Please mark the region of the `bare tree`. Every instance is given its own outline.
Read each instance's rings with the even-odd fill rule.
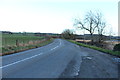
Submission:
[[[91,11],[87,13],[84,20],[83,21],[85,22],[80,21],[79,19],[75,19],[75,24],[73,25],[77,26],[77,28],[86,30],[90,33],[91,37],[91,41],[93,44],[93,34],[97,26],[95,23],[95,14]]]
[[[95,22],[97,30],[99,37],[99,42],[102,42],[103,40],[103,32],[106,26],[106,22],[102,19],[102,14],[100,12],[96,14],[95,17]]]
[[[91,36],[91,41],[93,45],[93,35],[96,29],[97,29],[97,31],[99,35],[100,39],[99,39],[101,42],[102,38],[104,29],[106,25],[106,23],[102,21],[102,14],[98,12],[99,13],[94,13],[91,11],[89,11],[86,15],[83,21],[83,23],[81,20],[77,19],[75,19],[75,24],[73,25],[78,27],[76,28],[83,29],[89,32]]]

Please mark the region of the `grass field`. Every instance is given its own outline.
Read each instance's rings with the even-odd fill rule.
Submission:
[[[2,34],[2,42],[0,42],[2,46],[1,45],[0,50],[3,50],[1,51],[0,52],[2,53],[0,55],[3,55],[10,54],[22,51],[30,49],[35,48],[42,46],[43,46],[52,42],[52,39],[48,39],[44,37],[36,36],[32,35],[34,34],[29,35],[17,34]]]
[[[40,37],[32,35],[28,35],[18,34],[2,34],[2,46],[4,47],[9,46],[13,46],[17,44],[15,43],[28,43],[30,41],[34,41],[43,39],[45,37]]]

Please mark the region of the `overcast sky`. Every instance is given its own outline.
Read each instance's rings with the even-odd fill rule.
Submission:
[[[65,29],[74,29],[73,25],[74,23],[74,19],[77,17],[83,18],[86,12],[87,12],[90,10],[95,11],[99,11],[103,14],[106,21],[108,25],[107,27],[112,27],[111,29],[116,35],[118,31],[118,0],[0,0],[0,30],[6,31],[21,32],[25,31],[28,32],[36,32],[55,33],[60,33]],[[105,31],[108,32],[110,31],[106,31],[110,29],[110,28]]]

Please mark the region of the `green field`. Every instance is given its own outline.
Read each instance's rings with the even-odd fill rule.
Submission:
[[[41,37],[32,35],[30,35],[16,34],[2,34],[2,46],[4,47],[8,46],[12,46],[16,45],[16,41],[18,43],[28,43],[30,41],[34,41],[43,39],[45,37]]]
[[[34,36],[34,34],[25,34],[27,35],[21,34],[2,34],[2,42],[0,42],[2,46],[1,48],[0,46],[0,51],[2,48],[2,52],[1,50],[0,53],[2,53],[2,55],[9,54],[22,51],[25,50],[39,47],[47,44],[53,41],[50,39],[45,38],[47,37],[41,36]]]

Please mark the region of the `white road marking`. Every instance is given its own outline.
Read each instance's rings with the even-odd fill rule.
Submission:
[[[28,58],[23,59],[15,62],[13,63],[8,64],[4,66],[0,67],[0,69],[5,68],[12,65],[22,62],[26,60],[28,60],[38,56],[44,54],[42,53],[35,55]],[[57,46],[51,49],[52,50],[56,49],[57,48],[61,45],[61,39],[60,42],[59,46]]]
[[[60,46],[57,46],[51,49],[52,50],[53,50],[59,47]]]
[[[51,49],[51,51],[57,48],[61,45],[61,40],[58,41],[60,41],[59,46],[57,46]]]
[[[61,44],[61,39],[60,41],[60,46]]]
[[[22,60],[17,61],[13,63],[0,67],[0,69],[3,68],[16,64],[24,61],[38,56],[44,54],[42,53],[35,55],[28,58],[26,58]]]

